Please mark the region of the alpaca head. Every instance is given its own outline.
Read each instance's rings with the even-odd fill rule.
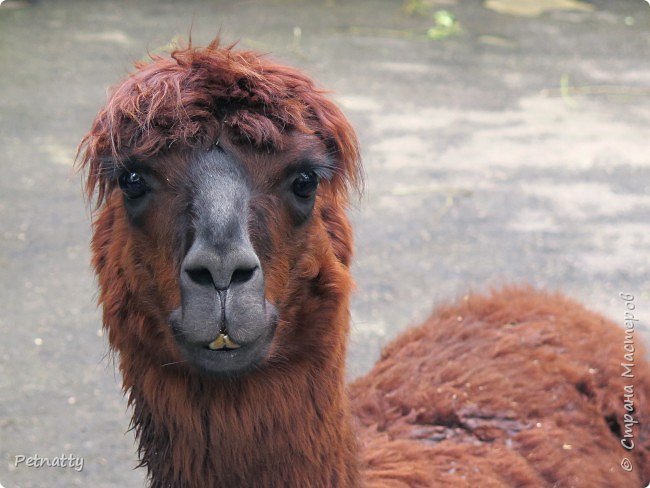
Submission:
[[[358,184],[360,168],[355,134],[341,113],[307,77],[292,69],[276,65],[254,53],[222,48],[216,41],[205,49],[187,48],[137,66],[137,70],[114,89],[80,148],[80,160],[87,173],[87,194],[98,203],[93,238],[93,256],[110,344],[120,353],[161,368],[167,364],[191,374],[233,376],[320,354],[328,347],[329,324],[316,321],[315,312],[345,300],[350,287],[348,267],[351,254],[351,236],[344,212],[350,185]]]

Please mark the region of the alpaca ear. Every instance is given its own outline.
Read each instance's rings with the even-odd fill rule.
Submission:
[[[364,174],[360,156],[358,140],[354,130],[340,109],[320,92],[314,91],[314,97],[308,102],[317,124],[315,131],[324,141],[331,156],[336,160],[337,170],[334,180],[334,189],[338,195],[345,195],[346,200],[350,190],[361,195],[363,188]]]
[[[321,211],[321,216],[331,240],[333,251],[337,258],[344,266],[349,267],[351,262],[353,251],[352,247],[353,235],[350,223],[343,209],[349,198],[350,190],[360,196],[363,190],[363,182],[364,176],[356,133],[340,109],[320,92],[314,89],[310,92],[312,96],[308,103],[318,126],[314,130],[325,143],[330,154],[336,162],[337,168],[333,181],[334,198],[338,201],[333,205],[326,205]]]
[[[102,126],[104,111],[103,109],[95,120],[91,129],[83,138],[78,147],[75,159],[75,170],[83,174],[84,188],[84,195],[87,202],[94,210],[98,209],[105,199],[108,189],[108,185],[104,177],[106,173],[104,168],[108,166],[108,159],[100,155],[107,152],[106,141],[102,134]]]

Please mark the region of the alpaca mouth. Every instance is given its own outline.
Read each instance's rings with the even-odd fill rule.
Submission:
[[[232,340],[227,334],[219,333],[216,339],[207,346],[211,350],[216,351],[240,349],[241,345]]]
[[[265,361],[271,347],[279,317],[277,308],[267,301],[262,312],[255,321],[239,319],[250,319],[251,315],[243,317],[239,309],[233,309],[234,321],[228,321],[226,317],[223,323],[214,318],[214,314],[202,311],[193,315],[187,314],[184,321],[184,307],[179,307],[169,315],[169,324],[176,344],[179,348],[180,352],[197,373],[202,374],[229,377],[239,376],[261,366]]]

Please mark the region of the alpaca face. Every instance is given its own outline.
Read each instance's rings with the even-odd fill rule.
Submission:
[[[286,294],[293,273],[305,274],[299,257],[314,250],[313,235],[325,242],[327,232],[320,217],[313,218],[320,183],[325,193],[335,170],[335,162],[328,159],[324,145],[315,137],[297,134],[287,139],[289,149],[276,154],[270,154],[225,141],[209,149],[125,165],[117,177],[121,198],[111,200],[121,206],[140,256],[154,255],[164,249],[165,268],[174,272],[181,301],[168,316],[168,324],[174,340],[184,359],[202,374],[237,375],[263,365],[272,347],[279,318],[286,307]],[[264,276],[268,273],[274,278],[268,283]],[[276,340],[275,350],[284,349]]]

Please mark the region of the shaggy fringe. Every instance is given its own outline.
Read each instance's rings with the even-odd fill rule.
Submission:
[[[129,160],[150,159],[160,154],[206,149],[216,143],[224,132],[238,142],[269,152],[281,151],[285,146],[287,138],[294,131],[316,135],[322,139],[331,155],[339,164],[335,176],[334,186],[341,194],[349,187],[361,192],[363,177],[358,145],[354,131],[338,107],[305,75],[294,69],[274,63],[258,53],[236,49],[234,44],[222,47],[218,38],[205,48],[187,46],[173,51],[169,57],[151,55],[150,63],[136,62],[136,70],[111,91],[107,104],[97,115],[90,131],[83,139],[78,148],[76,166],[86,172],[86,196],[98,209],[115,183],[114,170]]]

